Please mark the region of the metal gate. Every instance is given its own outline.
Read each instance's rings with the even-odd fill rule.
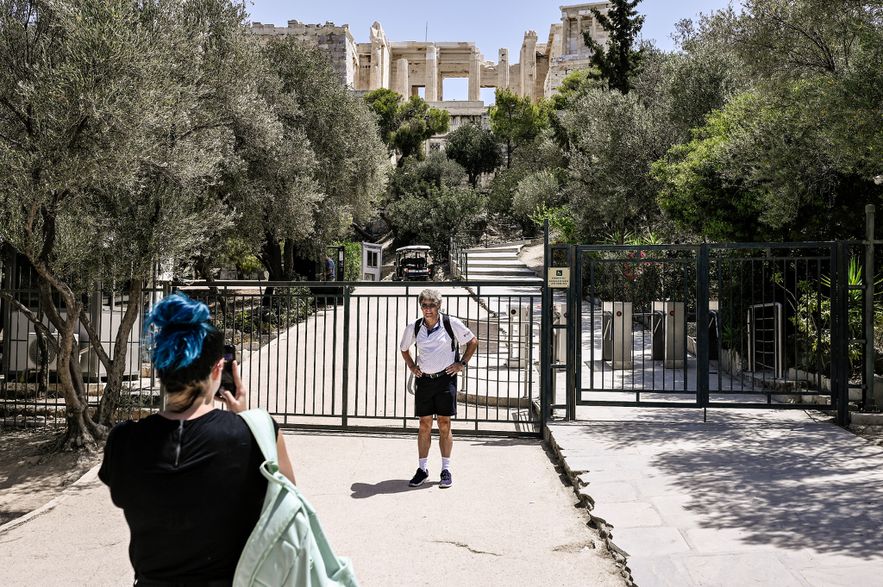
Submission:
[[[417,296],[426,286],[440,290],[445,300],[442,311],[462,319],[480,339],[479,350],[459,379],[459,408],[453,424],[455,430],[523,435],[540,435],[540,379],[537,372],[542,287],[537,282],[504,281],[498,282],[256,282],[236,281],[194,282],[151,292],[138,302],[141,316],[158,299],[176,289],[209,304],[216,325],[235,346],[251,407],[265,407],[281,424],[337,428],[401,429],[415,427],[413,382],[398,349],[405,325],[421,316]],[[12,305],[0,302],[0,423],[15,425],[64,425],[64,407],[52,355],[38,353],[40,342],[53,349]],[[140,319],[130,337],[119,418],[140,418],[161,408],[161,389],[141,342]],[[0,264],[3,294],[22,308],[30,308],[40,316],[40,302],[35,293],[36,286],[26,266]],[[89,404],[96,407],[104,390],[105,374],[85,338],[79,337],[76,350]],[[129,300],[117,298],[111,306],[95,291],[102,333],[102,342],[112,341]]]
[[[539,380],[534,363],[538,336],[541,286],[508,281],[504,283],[485,282],[349,283],[321,284],[305,282],[260,284],[216,283],[212,294],[203,287],[181,289],[210,303],[219,325],[238,346],[242,358],[242,374],[252,406],[264,407],[281,423],[339,428],[365,427],[382,429],[415,427],[412,379],[400,355],[399,342],[406,324],[421,316],[416,296],[426,287],[438,289],[444,297],[442,312],[460,318],[480,339],[478,352],[458,381],[459,407],[453,422],[454,430],[539,435]]]
[[[570,278],[565,287],[548,289],[548,312],[553,317],[545,334],[550,344],[548,388],[551,395],[549,409],[563,409],[573,419],[578,405],[721,408],[815,408],[835,411],[838,422],[847,422],[850,401],[867,408],[873,397],[873,268],[862,275],[861,266],[874,267],[873,240],[860,242],[823,242],[675,245],[557,245],[547,247],[548,272],[565,269]]]

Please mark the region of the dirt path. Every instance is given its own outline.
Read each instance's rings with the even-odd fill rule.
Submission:
[[[34,430],[8,429],[0,428],[0,443],[3,447],[0,453],[0,526],[45,505],[60,494],[62,490],[76,481],[101,459],[101,453],[85,454],[59,453],[51,454],[50,449],[60,432],[45,428]]]

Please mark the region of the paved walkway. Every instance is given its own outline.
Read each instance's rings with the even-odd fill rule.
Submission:
[[[437,486],[439,459],[435,444],[430,459],[430,482],[415,490],[406,486],[416,464],[414,435],[366,435],[298,433],[285,435],[300,486],[313,503],[337,552],[352,558],[362,585],[386,587],[424,585],[474,586],[555,585],[579,587],[625,585],[597,533],[586,526],[587,516],[577,507],[572,490],[561,482],[555,467],[539,441],[498,438],[457,439],[453,453],[455,487],[442,491]],[[117,586],[131,584],[131,572],[127,557],[128,532],[121,512],[111,504],[107,490],[92,473],[68,490],[56,506],[7,531],[0,531],[0,586]]]
[[[577,411],[579,421],[554,423],[550,427],[551,442],[564,459],[567,472],[582,485],[579,492],[592,507],[592,515],[612,527],[612,543],[628,554],[628,566],[640,587],[705,585],[850,586],[883,585],[883,450],[827,421],[821,413],[797,411],[711,410],[705,423],[701,410],[580,407]]]

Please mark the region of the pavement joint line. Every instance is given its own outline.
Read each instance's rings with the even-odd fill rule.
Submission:
[[[553,432],[549,427],[545,425],[543,433],[544,439],[548,444],[556,458],[557,462],[563,469],[579,502],[579,507],[583,507],[590,519],[589,526],[597,530],[607,549],[613,558],[615,564],[620,570],[621,575],[630,587],[638,587],[628,564],[629,553],[616,544],[613,538],[612,525],[602,518],[592,513],[595,503],[594,499],[580,488],[589,484],[580,480],[578,475],[588,473],[588,471],[572,471],[569,467],[560,447],[556,441]]]

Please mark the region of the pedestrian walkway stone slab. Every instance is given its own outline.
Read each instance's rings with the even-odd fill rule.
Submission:
[[[676,528],[662,527],[643,527],[634,526],[626,528],[614,528],[614,542],[631,555],[636,556],[632,553],[640,553],[640,556],[657,556],[678,553],[685,553],[691,550],[681,533]]]
[[[609,530],[608,542],[613,550],[626,552],[632,576],[638,585],[847,585],[858,587],[883,583],[883,450],[834,425],[826,414],[814,411],[738,410],[708,410],[594,407],[578,407],[576,422],[550,422],[547,437],[563,461],[563,468],[577,484],[577,492],[599,525]]]
[[[743,555],[693,556],[685,559],[685,563],[693,580],[695,585],[712,585],[722,587],[743,587],[747,585],[775,585],[775,587],[801,587],[804,583],[780,562],[773,553],[753,553]]]

